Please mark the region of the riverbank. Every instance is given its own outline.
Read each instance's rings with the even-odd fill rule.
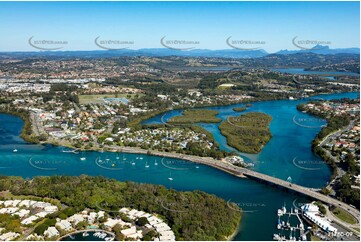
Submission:
[[[30,118],[30,114],[28,111],[24,110],[18,111],[20,110],[12,110],[0,109],[0,113],[8,114],[10,115],[17,116],[23,120],[24,122],[24,124],[20,134],[20,137],[24,139],[26,142],[33,143],[39,143],[39,139],[37,137],[33,136],[33,125]]]

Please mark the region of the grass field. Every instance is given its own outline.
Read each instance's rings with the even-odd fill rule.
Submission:
[[[82,104],[98,103],[102,103],[104,101],[101,99],[106,98],[125,98],[130,99],[134,98],[136,94],[127,94],[121,93],[123,94],[97,94],[83,95],[79,95],[79,103]],[[143,94],[137,94],[140,96]]]
[[[198,122],[207,123],[217,123],[221,121],[221,119],[216,117],[218,113],[217,111],[209,110],[188,110],[184,111],[182,116],[178,116],[171,118],[168,122],[168,123],[177,125],[178,124],[183,124],[200,123]]]
[[[351,215],[342,209],[338,208],[334,208],[336,209],[332,210],[332,213],[337,217],[345,222],[349,223],[350,224],[355,224],[357,222],[355,218]]]

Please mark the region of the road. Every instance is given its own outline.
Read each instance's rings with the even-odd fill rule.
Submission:
[[[343,209],[348,212],[357,219],[358,223],[360,220],[360,211],[353,207],[345,203],[331,197],[322,194],[314,190],[315,189],[305,187],[282,180],[281,179],[264,174],[245,168],[240,167],[208,157],[201,157],[174,153],[155,151],[150,151],[138,148],[128,147],[124,147],[119,149],[119,147],[110,147],[115,150],[127,153],[134,153],[154,155],[163,157],[167,157],[187,160],[193,162],[204,164],[224,171],[238,177],[245,177],[268,183],[273,184],[298,193],[322,202],[326,204],[334,206]]]

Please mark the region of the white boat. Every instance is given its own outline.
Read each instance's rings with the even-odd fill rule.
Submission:
[[[142,160],[143,160],[143,157],[138,158]]]
[[[79,151],[78,151],[74,149],[72,150],[62,150],[63,153],[70,153],[79,154]]]
[[[133,162],[130,164],[134,165],[137,163]]]
[[[81,235],[84,237],[90,236],[89,235],[86,231]]]
[[[106,236],[105,241],[111,241],[112,239],[112,237],[107,237]]]
[[[197,169],[199,169],[199,166],[194,167]]]
[[[85,157],[81,157],[80,160],[83,161],[87,159]]]
[[[119,156],[117,156],[116,159],[119,160]]]
[[[169,175],[168,180],[173,181],[173,179],[171,174],[170,172],[170,177]]]
[[[15,153],[19,151],[16,149],[13,150],[14,154]]]
[[[158,164],[156,160],[154,164],[156,167]]]
[[[146,161],[145,168],[149,168],[149,166],[147,162]]]

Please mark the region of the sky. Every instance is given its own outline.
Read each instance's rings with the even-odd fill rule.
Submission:
[[[177,45],[200,49],[231,49],[226,40],[231,37],[230,41],[234,40],[255,41],[259,43],[247,45],[243,42],[237,46],[258,47],[270,52],[275,52],[282,49],[294,50],[298,49],[291,41],[297,36],[297,40],[307,40],[327,42],[330,48],[360,47],[360,2],[0,2],[0,51],[40,51],[29,44],[29,40],[37,46],[56,47],[61,46],[63,50],[102,50],[95,43],[95,39],[99,36],[97,43],[112,48],[121,46],[133,49],[148,48],[165,48],[161,43],[161,38],[165,37],[162,42],[174,46],[178,46],[166,41],[177,40],[191,41],[188,45]],[[100,41],[107,40],[127,42],[119,45]],[[44,44],[41,40],[63,42],[54,44]]]

